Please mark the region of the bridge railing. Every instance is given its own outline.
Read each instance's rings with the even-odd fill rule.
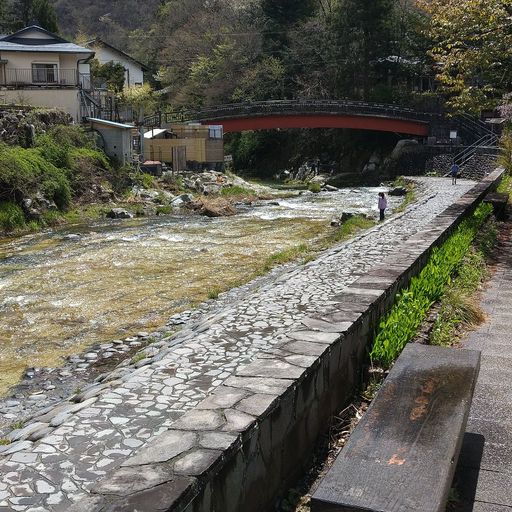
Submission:
[[[415,109],[392,104],[382,104],[351,100],[271,100],[246,103],[234,103],[194,110],[185,109],[175,112],[159,113],[146,119],[145,126],[156,126],[156,123],[167,123],[191,121],[211,121],[247,116],[254,116],[270,114],[278,115],[282,114],[286,115],[308,113],[344,114],[373,115],[388,117],[411,119],[422,121],[427,121],[437,114],[416,111]]]

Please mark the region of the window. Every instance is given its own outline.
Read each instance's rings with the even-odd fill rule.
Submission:
[[[58,75],[57,64],[32,64],[32,79],[34,83],[58,83]]]
[[[223,137],[223,125],[210,125],[208,126],[209,138],[212,139],[222,139]]]

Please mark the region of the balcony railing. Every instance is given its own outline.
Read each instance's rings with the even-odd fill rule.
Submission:
[[[28,87],[36,86],[51,87],[75,87],[82,85],[84,78],[80,76],[76,69],[42,68],[20,69],[21,68],[10,69],[6,68],[3,74],[0,72],[0,83],[5,86]]]

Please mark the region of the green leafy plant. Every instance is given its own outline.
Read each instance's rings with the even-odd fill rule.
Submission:
[[[249,196],[254,195],[254,191],[250,189],[240,186],[236,185],[232,185],[234,186],[224,187],[221,190],[221,195],[224,196]]]
[[[463,259],[456,276],[448,290],[441,297],[439,311],[431,331],[429,342],[435,345],[449,346],[456,343],[461,328],[467,329],[482,322],[485,316],[478,302],[475,298],[475,294],[488,273],[486,261],[495,245],[497,237],[496,222],[492,219],[486,223],[485,228],[479,232],[472,246]]]
[[[222,290],[220,287],[215,286],[209,289],[208,290],[207,295],[208,299],[217,299]]]
[[[25,225],[25,217],[23,211],[19,206],[12,202],[8,201],[4,202],[0,202],[0,228],[8,232],[23,228]]]
[[[319,193],[321,190],[321,186],[319,183],[313,182],[308,184],[308,190],[314,193]]]
[[[172,213],[173,209],[173,207],[171,206],[158,206],[156,209],[156,215],[166,215]]]
[[[25,423],[22,419],[11,424],[9,427],[11,431],[22,429],[24,427]]]
[[[132,357],[130,362],[132,363],[130,364],[134,364],[146,358],[147,356],[145,352],[143,351],[141,352],[139,352]]]
[[[409,287],[397,294],[396,301],[391,311],[380,323],[370,355],[371,360],[387,367],[396,359],[405,346],[413,337],[431,306],[440,299],[444,291],[445,286],[450,283],[451,277],[460,264],[479,228],[493,209],[489,204],[481,204],[471,217],[462,222],[454,234],[438,248],[433,249],[429,260],[419,275],[412,279]]]

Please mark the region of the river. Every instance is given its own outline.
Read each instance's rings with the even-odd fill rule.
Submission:
[[[149,331],[164,324],[172,314],[193,307],[213,295],[215,290],[227,288],[251,277],[272,253],[307,242],[311,242],[331,230],[330,219],[343,211],[377,214],[376,199],[379,188],[357,188],[317,194],[306,193],[293,198],[261,203],[251,207],[243,207],[237,216],[212,219],[196,216],[174,215],[119,221],[101,221],[86,225],[69,226],[65,229],[50,230],[21,237],[0,240],[0,395],[18,381],[27,367],[60,366],[63,356],[78,353],[92,344],[127,336],[141,330]],[[391,205],[399,204],[400,200],[391,198]]]

